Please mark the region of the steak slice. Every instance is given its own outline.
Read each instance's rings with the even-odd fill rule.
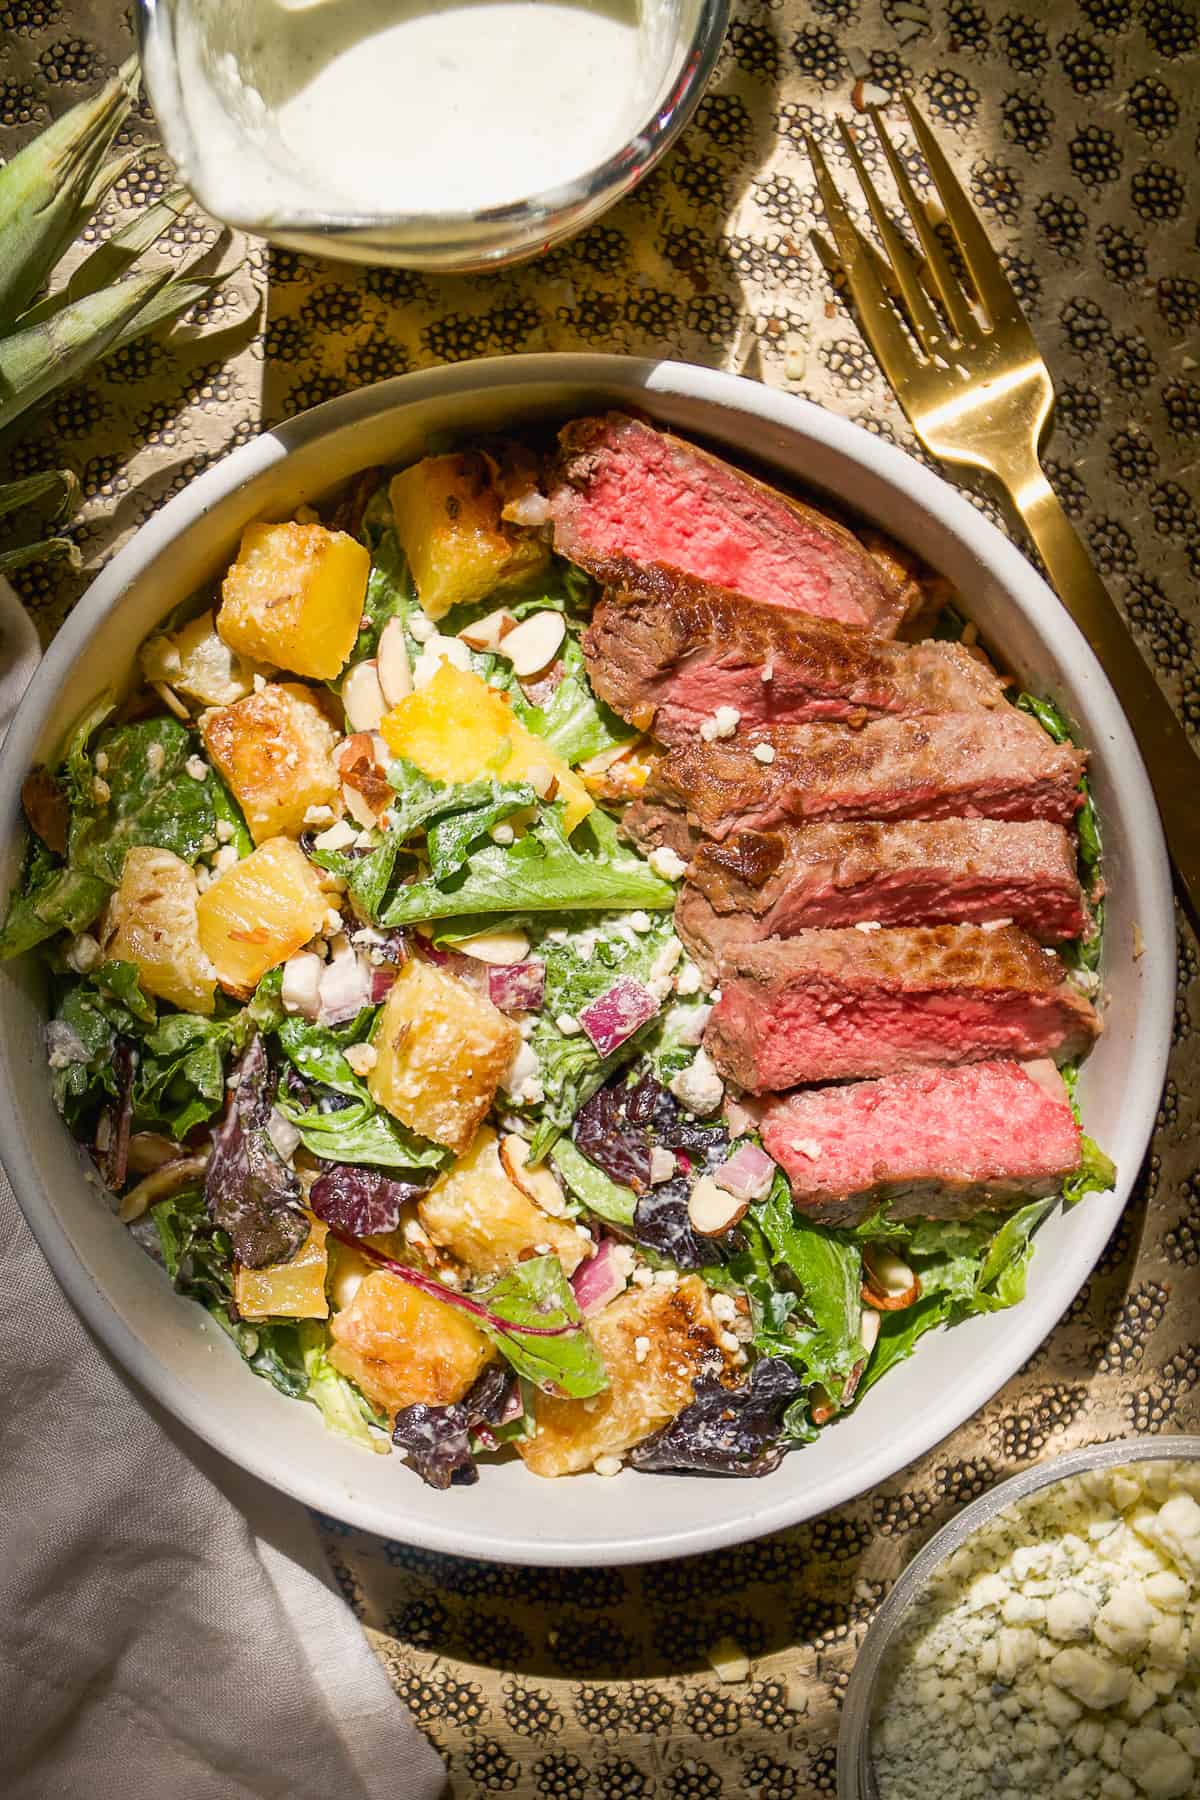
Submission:
[[[956,1068],[924,1071],[800,1092],[773,1100],[764,1110],[761,1123],[762,1144],[787,1174],[798,1212],[829,1226],[855,1226],[884,1204],[893,1219],[968,1217],[981,1209],[1004,1208],[1053,1194],[1080,1165],[1081,1136],[1064,1083],[1052,1063],[994,1060]]]
[[[920,594],[900,560],[875,556],[845,527],[815,509],[787,497],[691,444],[625,415],[617,413],[570,422],[561,432],[558,476],[550,495],[556,550],[606,584],[618,583],[641,567],[656,565],[697,576],[771,605],[890,635]]]
[[[1079,937],[1088,924],[1071,837],[1060,825],[959,818],[934,821],[819,823],[781,833],[740,832],[722,843],[700,842],[676,908],[676,928],[696,961],[709,969],[737,943],[791,936],[803,929],[837,927],[867,921],[893,926],[1004,919],[1050,941]]]
[[[879,718],[856,730],[842,725],[795,726],[678,746],[655,763],[645,789],[646,801],[675,805],[703,835],[721,841],[737,830],[767,831],[806,822],[978,816],[1014,820],[1042,819],[1067,826],[1083,801],[1079,784],[1087,759],[1072,743],[1058,744],[1030,717],[1008,707],[910,719]],[[774,749],[774,759],[764,764],[753,753],[760,742]]]
[[[751,1092],[776,1091],[800,1084],[882,1076],[997,1057],[1072,1059],[1088,1050],[1102,1027],[1093,1006],[1069,983],[1061,960],[1017,927],[943,926],[924,928],[813,930],[736,948],[720,967],[721,996],[707,1024],[704,1043],[721,1073]]]
[[[604,594],[581,641],[594,691],[625,719],[671,745],[694,739],[720,706],[736,708],[743,725],[773,725],[836,719],[858,721],[884,714],[936,714],[1001,706],[1004,692],[996,673],[960,645],[927,640],[912,644],[891,642],[847,627],[784,612],[668,570],[650,569]]]

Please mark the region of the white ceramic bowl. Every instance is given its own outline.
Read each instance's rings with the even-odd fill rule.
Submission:
[[[715,1548],[794,1523],[860,1494],[918,1457],[984,1404],[1032,1353],[1071,1302],[1099,1256],[1126,1199],[1149,1139],[1163,1079],[1173,1006],[1174,936],[1168,867],[1151,793],[1130,730],[1090,649],[1031,566],[964,498],[899,450],[817,407],[734,376],[673,363],[561,354],[466,363],[402,377],[324,405],[237,450],[162,509],[99,576],[46,654],[0,754],[1,893],[15,873],[20,784],[30,764],[50,753],[73,718],[129,665],[138,645],[167,612],[226,566],[245,523],[316,499],[365,466],[411,461],[436,437],[614,405],[631,406],[830,494],[911,546],[959,587],[969,613],[1030,686],[1063,701],[1092,751],[1095,791],[1107,835],[1109,1024],[1080,1081],[1083,1116],[1120,1168],[1118,1190],[1048,1222],[1039,1239],[1026,1301],[1018,1308],[932,1335],[854,1413],[762,1481],[591,1475],[551,1483],[529,1476],[520,1464],[487,1469],[478,1485],[436,1494],[393,1457],[374,1457],[326,1433],[315,1410],[284,1398],[249,1372],[199,1307],[181,1298],[101,1203],[53,1106],[44,1061],[37,966],[4,965],[0,978],[0,1149],[27,1218],[69,1297],[103,1342],[150,1393],[211,1444],[259,1476],[329,1514],[428,1548],[492,1559],[561,1565],[645,1561]],[[1135,922],[1146,949],[1134,959]]]

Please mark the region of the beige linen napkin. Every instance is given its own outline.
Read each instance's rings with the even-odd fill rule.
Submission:
[[[445,1791],[445,1769],[397,1699],[353,1616],[330,1582],[312,1523],[303,1508],[236,1469],[160,1411],[125,1378],[83,1327],[59,1289],[0,1169],[0,1793],[12,1800],[284,1800],[434,1800]],[[36,660],[15,598],[0,579],[0,655],[18,650],[18,670],[0,663],[0,721],[6,722]]]

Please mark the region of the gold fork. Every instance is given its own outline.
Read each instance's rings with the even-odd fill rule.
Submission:
[[[817,145],[809,138],[808,150],[842,269],[867,339],[923,446],[944,463],[981,469],[996,479],[1023,520],[1065,607],[1093,647],[1137,736],[1157,801],[1176,874],[1194,912],[1200,913],[1200,761],[1049,484],[1039,459],[1039,446],[1054,400],[1051,377],[1000,262],[935,138],[909,97],[903,102],[974,293],[963,285],[875,108],[872,121],[924,259],[920,264],[880,198],[849,128],[839,120],[841,136],[883,245],[883,255],[854,225]]]

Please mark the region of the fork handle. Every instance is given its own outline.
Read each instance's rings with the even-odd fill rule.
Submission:
[[[1016,471],[996,471],[1035,543],[1061,601],[1094,650],[1128,718],[1138,742],[1156,798],[1177,879],[1195,920],[1200,918],[1200,758],[1137,645],[1128,626],[1099,577],[1082,542],[1065,513],[1039,464]]]

